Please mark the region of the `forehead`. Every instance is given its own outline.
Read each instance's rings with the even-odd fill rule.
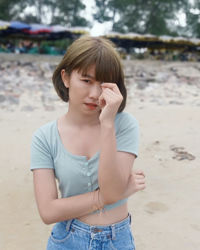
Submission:
[[[80,74],[80,75],[92,78],[96,78],[96,66],[94,65],[91,66],[86,69],[81,70],[83,69],[80,69],[76,71]]]

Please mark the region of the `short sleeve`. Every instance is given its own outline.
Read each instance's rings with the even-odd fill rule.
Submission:
[[[32,170],[42,168],[47,168],[54,169],[53,159],[50,150],[50,148],[44,134],[39,129],[33,134],[31,144],[31,164],[30,169]]]
[[[127,113],[122,113],[118,120],[118,127],[116,135],[117,145],[117,151],[121,151],[128,152],[133,154],[137,157],[138,156],[139,138],[139,127],[138,122],[131,114]]]

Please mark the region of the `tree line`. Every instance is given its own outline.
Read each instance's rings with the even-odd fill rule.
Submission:
[[[193,37],[200,38],[200,0],[117,0],[94,0],[96,7],[95,5],[93,16],[94,20],[103,23],[110,22],[112,25],[112,31],[124,33],[131,32],[142,34],[163,35],[176,36]],[[92,23],[88,19],[86,11],[85,12],[86,6],[81,0],[72,0],[68,1],[64,0],[0,0],[0,20],[8,20],[6,21],[17,20],[29,23],[39,23],[53,25],[59,24],[69,27],[79,26],[86,27],[92,27]],[[180,14],[185,23],[183,26],[180,22]],[[28,7],[29,11],[24,11]]]

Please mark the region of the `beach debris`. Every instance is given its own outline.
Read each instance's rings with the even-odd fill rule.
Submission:
[[[153,214],[157,212],[165,212],[169,210],[169,208],[163,203],[157,201],[153,201],[148,203],[145,205],[145,211],[150,214]]]
[[[184,104],[182,103],[184,102],[180,102],[175,100],[171,100],[170,102],[169,100],[169,104],[180,105]]]
[[[149,84],[147,83],[149,82],[147,82],[143,80],[144,81],[138,80],[137,83],[137,88],[141,90],[145,89]]]
[[[142,101],[148,103],[152,102],[159,105],[165,106],[172,105],[183,105],[188,104],[194,106],[199,106],[199,98],[200,78],[200,74],[199,67],[197,63],[188,63],[172,62],[174,63],[166,62],[153,62],[149,63],[144,61],[143,63],[131,61],[124,61],[125,75],[125,82],[127,87],[128,95],[132,100],[140,102]],[[134,76],[131,78],[130,76]]]
[[[157,140],[152,143],[155,145],[159,145],[161,143],[159,142],[161,141]]]
[[[32,111],[36,108],[35,107],[28,105],[24,106],[21,108],[21,111]]]
[[[200,226],[197,224],[190,224],[190,225],[194,230],[199,231],[200,231]]]
[[[183,105],[187,104],[199,107],[200,105],[199,95],[200,81],[200,68],[198,63],[192,62],[185,63],[177,62],[156,62],[124,60],[125,82],[127,89],[129,103],[133,101],[143,105],[147,103],[152,103],[155,105],[169,106],[167,105]],[[52,79],[52,74],[58,63],[58,61],[43,57],[39,61],[38,57],[33,58],[26,55],[26,57],[14,55],[9,59],[10,55],[6,55],[6,58],[0,55],[0,72],[1,76],[0,83],[0,109],[13,110],[18,109],[29,112],[41,106],[46,110],[53,110],[57,105],[64,104],[57,95],[53,86]]]
[[[186,152],[184,147],[178,147],[174,145],[172,145],[170,146],[170,150],[171,150],[177,154],[171,158],[175,159],[179,161],[184,160],[195,160],[195,156],[190,153]]]
[[[54,107],[49,105],[45,105],[44,107],[46,111],[52,111],[56,109]]]
[[[25,62],[19,58],[15,60],[9,60],[7,61],[1,60],[1,54],[0,57],[0,72],[1,76],[0,83],[0,108],[9,111],[14,111],[17,107],[22,111],[30,112],[41,106],[47,111],[54,110],[54,106],[60,101],[59,97],[56,95],[51,78],[53,71],[55,67],[55,62],[25,61]],[[23,99],[21,104],[20,101],[21,99]]]
[[[4,102],[6,99],[6,97],[5,96],[0,94],[0,102]]]

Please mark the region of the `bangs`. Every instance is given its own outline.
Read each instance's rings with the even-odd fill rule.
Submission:
[[[111,55],[113,54],[107,52],[105,48],[98,49],[100,48],[94,49],[94,48],[85,52],[84,54],[80,55],[79,59],[78,61],[76,57],[76,64],[74,68],[79,70],[77,71],[83,75],[87,75],[87,74],[89,70],[92,66],[95,66],[95,79],[100,82],[106,82],[117,83],[121,82],[121,77],[123,73],[121,69],[121,65],[117,57],[117,55]]]

